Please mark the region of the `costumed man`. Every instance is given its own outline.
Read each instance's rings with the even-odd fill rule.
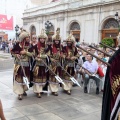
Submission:
[[[28,78],[28,82],[29,82],[30,74],[30,67],[29,65],[30,57],[33,56],[33,52],[31,48],[30,50],[29,37],[29,36],[28,32],[24,31],[19,35],[19,42],[16,43],[11,51],[12,56],[16,57],[15,58],[14,65],[14,75],[13,86],[13,90],[17,95],[18,93],[18,99],[21,100],[22,100],[23,96],[23,95],[27,95],[25,91],[29,90],[28,89],[27,85],[25,84],[24,77],[27,77]]]
[[[73,32],[71,32],[66,41],[67,45],[67,46],[64,47],[63,50],[65,56],[64,67],[67,72],[72,76],[76,75],[75,74],[75,61],[79,56],[77,49],[74,45],[75,43],[75,39],[72,33]],[[70,75],[69,77],[68,75],[64,70],[63,73],[63,77],[65,85],[63,85],[63,89],[66,91],[68,95],[71,95],[71,91],[73,83],[70,79]]]
[[[61,51],[62,47],[61,49],[61,39],[60,35],[60,31],[59,27],[56,31],[56,34],[52,36],[53,45],[52,46],[52,52],[50,53],[52,53],[50,57],[51,62],[50,66],[52,71],[57,75],[61,77],[62,71],[61,66],[60,68],[62,60],[61,53],[62,55]],[[59,83],[56,79],[54,74],[53,76],[53,74],[50,70],[49,73],[49,84],[50,90],[51,90],[53,95],[58,96],[58,93]]]
[[[39,55],[38,54],[37,43],[37,36],[36,35],[32,35],[30,47],[33,51],[34,55],[34,56],[31,57],[30,62],[30,87],[34,86],[33,85],[33,69],[35,65],[35,56]]]
[[[43,91],[43,87],[46,85],[47,81],[47,76],[46,78],[47,74],[47,68],[45,64],[44,63],[48,64],[48,58],[46,54],[46,42],[48,38],[43,29],[42,29],[41,33],[38,37],[38,41],[37,48],[38,46],[37,52],[38,50],[37,54],[38,53],[35,59],[36,61],[35,68],[34,66],[33,73],[33,84],[34,82],[33,89],[34,93],[36,93],[38,98],[41,98],[41,94]]]

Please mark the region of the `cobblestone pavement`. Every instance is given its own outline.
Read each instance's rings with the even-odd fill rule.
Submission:
[[[42,96],[42,98],[37,98],[35,94],[33,92],[32,88],[27,92],[28,96],[24,97],[22,101],[20,101],[17,99],[17,95],[13,93],[12,87],[13,87],[13,79],[12,73],[13,75],[12,69],[10,70],[8,70],[0,72],[0,77],[1,75],[0,82],[0,98],[2,101],[5,115],[7,119],[8,120],[100,120],[101,107],[102,97],[102,93],[101,93],[98,95],[95,94],[95,89],[92,89],[90,94],[85,94],[83,93],[83,89],[78,87],[73,87],[72,94],[73,95],[68,95],[63,92],[61,88],[60,88],[59,92],[59,96],[52,96],[54,95],[44,93]]]

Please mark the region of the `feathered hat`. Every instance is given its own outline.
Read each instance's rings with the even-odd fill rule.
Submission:
[[[60,28],[57,28],[56,33],[52,36],[52,40],[61,40],[60,33]]]
[[[71,31],[67,39],[65,40],[68,42],[73,42],[74,44],[75,40],[75,37],[73,36],[73,32]]]
[[[26,31],[21,31],[20,35],[19,36],[19,41],[21,42],[27,37],[29,37],[29,33]]]
[[[38,39],[42,38],[45,39],[46,42],[48,39],[47,33],[46,35],[44,28],[43,30],[42,28],[41,33],[38,37]]]

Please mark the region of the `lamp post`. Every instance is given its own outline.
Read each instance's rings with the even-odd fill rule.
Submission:
[[[18,36],[17,31],[19,30],[19,26],[17,25],[15,26],[16,36],[16,41]]]
[[[48,35],[50,31],[50,27],[52,27],[53,26],[51,22],[50,21],[46,21],[45,24],[46,34]]]
[[[118,12],[116,12],[115,16],[115,20],[117,20],[119,24],[119,28],[120,26],[120,18],[118,14]]]

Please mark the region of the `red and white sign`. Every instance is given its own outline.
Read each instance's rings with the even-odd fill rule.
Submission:
[[[0,29],[5,30],[13,30],[13,16],[1,15],[0,13]]]

